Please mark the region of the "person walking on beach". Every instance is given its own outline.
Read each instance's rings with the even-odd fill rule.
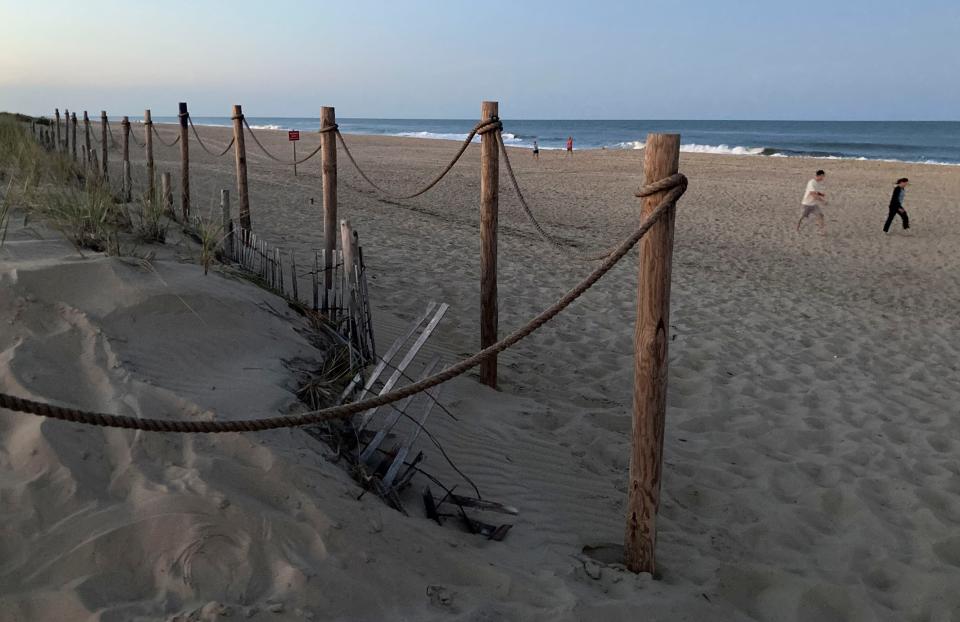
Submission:
[[[902,221],[903,230],[909,229],[909,219],[904,207],[905,193],[909,182],[908,178],[899,178],[896,183],[888,207],[888,215],[883,228],[884,233],[887,233],[896,215],[900,214]]]
[[[571,156],[573,151],[573,141],[572,136],[568,136],[566,143],[566,151],[568,156]]]
[[[539,148],[538,143],[536,139],[534,139],[533,144],[533,156],[535,160],[539,160]]]
[[[813,215],[816,217],[817,226],[821,235],[825,234],[825,221],[821,206],[827,203],[823,182],[825,175],[824,170],[817,170],[814,178],[808,181],[801,203],[802,212],[801,217],[797,225],[797,231],[799,232],[804,221],[808,216]]]

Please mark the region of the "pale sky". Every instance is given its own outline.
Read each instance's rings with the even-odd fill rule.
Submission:
[[[229,116],[231,104],[241,103],[247,116],[316,116],[321,105],[335,105],[339,117],[475,118],[483,99],[498,100],[503,118],[566,119],[783,119],[958,120],[960,111],[960,0],[659,1],[498,1],[478,2],[407,0],[334,2],[255,1],[214,2],[173,0],[154,2],[96,0],[38,1],[0,0],[0,110],[50,115],[55,107],[138,116],[148,107],[157,115],[175,115],[178,101],[187,101],[193,115]]]

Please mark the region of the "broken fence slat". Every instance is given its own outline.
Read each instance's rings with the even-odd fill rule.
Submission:
[[[423,429],[429,416],[437,402],[443,385],[438,385],[435,389],[426,391],[428,402],[422,415],[397,451],[389,468],[383,477],[383,484],[385,488],[390,488],[393,484],[395,478],[404,463],[420,433]],[[440,362],[439,356],[434,361],[432,369],[436,369]]]
[[[401,417],[420,394],[414,394],[404,399],[398,407],[395,407],[385,419],[383,424],[369,443],[360,455],[359,461],[366,464],[378,449],[380,445],[386,437],[392,430]],[[430,376],[434,371],[440,361],[440,357],[436,356],[423,369],[418,380],[422,380]]]
[[[427,306],[426,311],[416,320],[405,334],[397,338],[384,355],[379,361],[370,377],[369,377],[357,399],[357,401],[361,400],[365,397],[384,370],[392,361],[393,358],[418,329],[425,320],[429,317],[436,307],[437,303],[431,301]],[[359,383],[356,379],[361,376],[358,374],[344,392],[341,398],[341,402],[346,399]]]
[[[390,391],[400,378],[412,360],[413,360],[443,317],[449,306],[447,303],[441,303],[434,315],[410,349],[403,358],[381,390],[380,395],[384,394]],[[374,408],[367,411],[362,415],[359,429],[363,430],[368,422],[374,415],[379,408]]]

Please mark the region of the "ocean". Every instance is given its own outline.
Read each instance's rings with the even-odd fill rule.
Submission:
[[[809,157],[898,161],[950,165],[960,165],[960,122],[746,121],[539,120],[512,120],[504,119],[504,142],[510,146],[531,147],[535,138],[542,149],[563,149],[568,136],[573,137],[575,149],[641,149],[648,132],[673,132],[682,134],[682,151],[766,157]],[[362,119],[342,118],[337,121],[343,133],[401,136],[456,140],[462,140],[475,124],[475,120],[415,119]],[[296,129],[307,132],[319,129],[319,118],[247,117],[248,122],[253,128],[274,129]],[[199,125],[231,126],[230,118],[194,116],[193,121]],[[158,122],[176,122],[176,117],[153,117]]]

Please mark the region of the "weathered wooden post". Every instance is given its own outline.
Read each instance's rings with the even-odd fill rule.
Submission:
[[[222,218],[223,251],[227,257],[232,259],[233,255],[233,225],[231,217],[229,193],[228,189],[221,189],[220,199]]]
[[[167,214],[172,217],[175,216],[173,203],[171,179],[171,175],[168,171],[161,174],[161,195],[162,205]]]
[[[187,104],[184,102],[179,102],[180,141],[181,167],[181,211],[184,224],[189,223],[190,207],[189,153],[188,124],[188,117]]]
[[[492,131],[481,135],[481,185],[480,236],[480,312],[480,348],[485,348],[495,343],[498,335],[497,252],[499,169],[499,151],[496,136]],[[497,357],[492,357],[481,363],[479,373],[481,382],[493,388],[497,388]],[[498,102],[484,101],[481,107],[481,121],[487,121],[498,118]]]
[[[86,173],[90,165],[91,155],[91,147],[90,126],[89,117],[87,111],[84,111],[83,115],[84,127],[84,167]]]
[[[64,133],[63,150],[65,154],[69,152],[70,132],[70,115],[69,110],[65,108],[64,113]]]
[[[56,142],[55,146],[57,151],[61,151],[61,128],[60,113],[58,108],[55,108],[56,127],[56,131],[55,138]]]
[[[248,192],[247,171],[243,125],[243,117],[241,105],[233,105],[232,115],[234,134],[235,160],[239,206],[239,219],[240,227],[246,231],[251,231],[251,219]]]
[[[122,193],[124,202],[130,202],[132,199],[132,184],[129,154],[130,124],[128,116],[123,116],[121,123],[123,136],[122,149]]]
[[[625,564],[632,572],[655,572],[656,518],[659,504],[667,390],[670,296],[675,207],[671,207],[639,242],[639,277],[635,336],[632,442],[630,462],[625,541]],[[649,134],[644,153],[644,184],[653,183],[678,172],[680,139],[679,134]],[[645,220],[668,192],[664,191],[642,198],[641,221]]]
[[[345,219],[340,221],[340,239],[344,265],[343,268],[347,286],[346,296],[348,296],[348,306],[351,318],[353,318],[356,308],[356,295],[355,297],[357,282],[355,268],[356,252],[354,231],[349,221]]]
[[[144,115],[144,138],[148,186],[148,195],[151,201],[157,200],[156,191],[155,166],[153,152],[153,133],[151,112],[150,109],[146,109]]]
[[[92,179],[94,182],[99,183],[99,179],[100,171],[98,163],[98,159],[95,150],[90,150],[90,171],[88,179]]]
[[[106,111],[101,111],[101,131],[102,153],[102,178],[105,183],[109,183],[108,160],[108,120]]]
[[[323,129],[330,128],[336,124],[335,107],[321,107],[321,130],[322,184],[324,219],[324,256],[325,260],[324,285],[324,309],[326,309],[327,292],[333,287],[332,270],[335,255],[337,234],[337,160],[336,137],[334,131]]]
[[[72,158],[75,163],[77,160],[77,119],[75,111],[74,113],[71,113],[71,138]]]

